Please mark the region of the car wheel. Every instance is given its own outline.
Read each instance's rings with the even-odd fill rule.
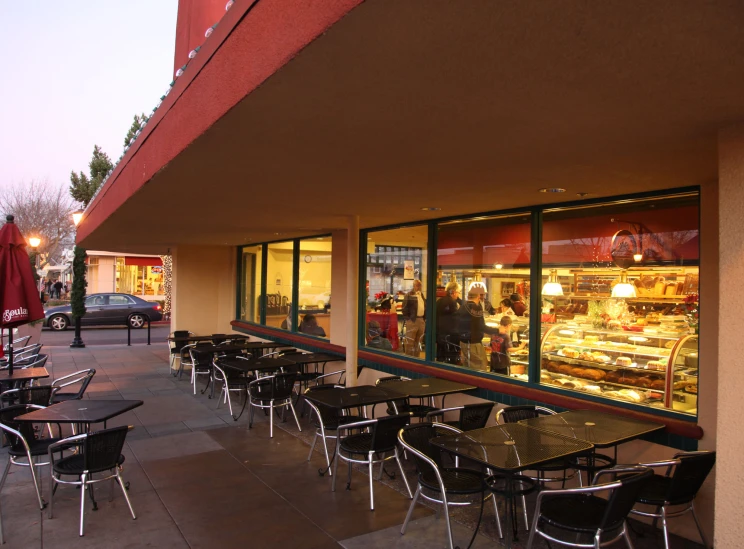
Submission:
[[[53,315],[49,320],[48,324],[51,329],[55,331],[61,331],[65,330],[69,324],[67,317],[63,315]]]
[[[130,316],[128,320],[129,326],[134,329],[138,329],[143,328],[148,318],[144,315],[139,313],[135,313]]]

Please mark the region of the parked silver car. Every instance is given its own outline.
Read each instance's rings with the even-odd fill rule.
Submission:
[[[86,313],[81,319],[81,325],[128,325],[134,328],[143,328],[147,321],[157,321],[162,319],[162,308],[159,303],[147,301],[133,295],[120,293],[100,293],[87,296],[85,301]],[[72,324],[71,305],[47,308],[43,326],[56,330],[64,330]]]

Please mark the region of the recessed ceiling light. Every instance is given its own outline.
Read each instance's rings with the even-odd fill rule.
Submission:
[[[590,193],[586,192],[578,192],[580,193],[576,193],[576,196],[583,198],[584,197],[589,196]]]
[[[286,233],[280,232],[275,232],[274,234],[275,236],[279,236],[284,234]]]
[[[424,211],[439,211],[442,209],[438,207],[422,207],[421,210]]]
[[[566,189],[560,188],[543,188],[539,189],[539,192],[544,193],[561,193],[566,192]]]

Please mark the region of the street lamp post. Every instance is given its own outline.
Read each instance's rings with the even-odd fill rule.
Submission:
[[[83,289],[78,291],[85,292],[85,283],[82,284],[75,278],[79,276],[85,276],[84,270],[76,267],[77,263],[82,260],[76,250],[76,251],[73,261],[73,289],[76,286]],[[75,327],[75,333],[74,338],[70,346],[72,348],[84,348],[85,345],[81,337],[81,315],[74,315]],[[76,228],[81,220],[83,213],[82,211],[77,211],[72,214],[74,224]],[[75,305],[73,304],[73,310],[75,310]]]

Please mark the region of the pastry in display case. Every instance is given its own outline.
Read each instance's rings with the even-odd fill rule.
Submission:
[[[545,324],[541,344],[541,383],[605,398],[693,414],[697,414],[698,336],[690,333],[684,318],[671,315],[639,319],[631,325],[609,321],[605,327],[598,328],[580,318],[550,326]]]

